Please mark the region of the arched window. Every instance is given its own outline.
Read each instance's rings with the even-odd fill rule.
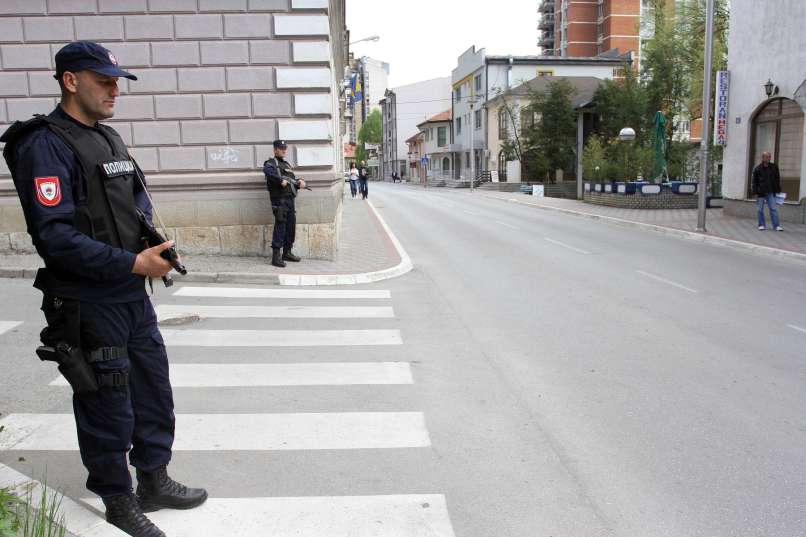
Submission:
[[[752,120],[752,139],[750,156],[753,160],[750,164],[747,189],[748,197],[752,197],[752,171],[761,161],[761,154],[766,151],[772,153],[772,160],[778,165],[781,178],[781,188],[787,195],[787,199],[797,201],[801,198],[800,184],[804,127],[804,113],[798,103],[787,98],[774,98],[766,103],[757,111]]]
[[[442,162],[442,172],[447,175],[450,171],[450,159],[447,157],[443,157]]]

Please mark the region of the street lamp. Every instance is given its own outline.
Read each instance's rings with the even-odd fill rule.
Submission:
[[[380,35],[374,35],[369,37],[360,39],[349,43],[349,45],[352,45],[361,42],[368,41],[372,42],[376,42],[380,39]]]
[[[764,85],[765,91],[767,98],[771,98],[773,95],[777,95],[780,89],[769,79]]]
[[[474,95],[468,101],[470,108],[470,121],[468,126],[470,130],[470,161],[471,166],[470,187],[470,192],[474,192],[475,166],[475,153],[474,142],[475,120],[474,107],[478,100]]]
[[[620,141],[633,141],[636,137],[636,133],[634,129],[629,127],[625,127],[620,130],[618,137]]]

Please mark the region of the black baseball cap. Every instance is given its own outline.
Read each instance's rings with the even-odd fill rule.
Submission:
[[[86,41],[76,41],[66,45],[55,54],[56,72],[54,77],[58,80],[65,71],[78,72],[84,70],[90,70],[97,73],[109,76],[127,78],[131,80],[137,80],[136,76],[119,68],[117,60],[109,50],[97,43]]]
[[[285,140],[278,139],[273,142],[273,147],[276,149],[286,149],[287,147]]]

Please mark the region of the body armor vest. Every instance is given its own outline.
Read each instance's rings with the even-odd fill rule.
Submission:
[[[77,230],[101,242],[136,253],[142,251],[141,231],[134,194],[136,180],[136,164],[130,156],[122,139],[112,128],[99,124],[97,128],[85,128],[68,121],[37,114],[33,119],[13,124],[4,135],[2,140],[8,143],[3,152],[13,176],[15,172],[13,158],[15,145],[28,133],[45,125],[71,148],[81,168],[84,184],[78,186],[85,189],[86,204],[76,204],[74,214],[74,225]]]

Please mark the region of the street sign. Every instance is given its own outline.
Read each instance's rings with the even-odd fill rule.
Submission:
[[[491,182],[496,183],[500,182],[499,181],[499,177],[498,172],[497,170],[493,170],[490,172],[491,176]]]
[[[715,102],[714,145],[723,146],[727,145],[728,106],[730,78],[729,71],[718,71],[716,78],[716,89]]]
[[[367,161],[367,166],[370,167],[378,167],[379,165],[379,159],[376,158],[372,159],[372,158]]]
[[[369,151],[370,150],[375,150],[375,151],[379,150],[380,146],[379,144],[373,144],[365,142],[364,145],[364,149]]]

